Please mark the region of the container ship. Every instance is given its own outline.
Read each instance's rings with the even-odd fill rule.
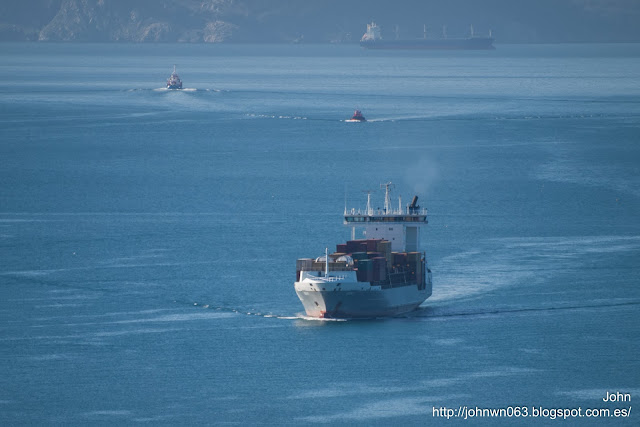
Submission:
[[[476,36],[473,32],[473,26],[471,28],[469,37],[459,38],[448,38],[446,34],[446,29],[443,29],[443,34],[442,38],[427,38],[425,25],[424,38],[408,39],[382,39],[380,28],[373,22],[367,25],[367,32],[361,37],[360,45],[365,48],[372,49],[413,49],[436,50],[492,50],[496,48],[492,45],[494,40],[490,31],[488,36]]]
[[[351,228],[351,240],[336,246],[336,251],[331,253],[325,248],[325,254],[316,258],[297,259],[295,290],[308,316],[322,318],[369,318],[393,316],[413,311],[432,294],[432,274],[427,264],[425,253],[420,251],[420,228],[427,224],[427,210],[417,205],[418,196],[414,196],[411,203],[404,208],[400,197],[397,210],[391,207],[390,192],[393,184],[389,182],[380,186],[385,189],[385,200],[384,209],[372,209],[371,204],[371,192],[367,198],[367,206],[364,211],[352,209],[344,211],[344,224]],[[356,229],[362,229],[366,238],[356,239]]]

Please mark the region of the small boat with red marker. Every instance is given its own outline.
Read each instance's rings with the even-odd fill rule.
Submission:
[[[357,109],[356,109],[351,119],[345,120],[345,122],[365,122],[366,120],[367,119],[363,116],[361,111]]]

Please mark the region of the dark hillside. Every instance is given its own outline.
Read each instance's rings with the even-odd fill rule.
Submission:
[[[382,27],[384,37],[422,37],[424,24],[432,37],[440,36],[444,25],[451,37],[467,34],[472,23],[476,33],[486,33],[491,29],[498,43],[635,42],[640,42],[640,0],[401,0],[393,2],[381,0],[234,0],[26,0],[0,2],[0,41],[25,40],[55,41],[200,42],[244,42],[257,43],[304,42],[317,43],[358,41],[365,30],[367,23],[374,20]]]

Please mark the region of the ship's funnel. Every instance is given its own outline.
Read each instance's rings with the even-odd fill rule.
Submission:
[[[418,196],[416,194],[413,198],[411,203],[409,207],[409,212],[411,213],[415,213],[419,210],[420,206],[417,205]]]

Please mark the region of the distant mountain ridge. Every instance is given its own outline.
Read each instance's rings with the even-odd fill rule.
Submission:
[[[204,1],[190,0],[160,1],[154,0],[31,0],[26,3],[36,3],[36,7],[25,10],[22,4],[14,2],[0,6],[2,17],[0,23],[0,39],[7,40],[69,41],[102,42],[118,41],[137,42],[220,42],[230,38],[235,27],[233,23],[220,19],[221,16],[233,16],[232,10],[236,2],[232,0],[208,0]],[[37,11],[37,16],[28,16],[30,12]],[[12,15],[18,18],[11,22]]]
[[[491,28],[498,42],[528,43],[577,42],[640,42],[640,2],[635,0],[400,0],[393,2],[382,0],[355,1],[351,0],[49,0],[25,0],[21,2],[5,1],[0,4],[0,41],[129,42],[180,42],[203,43],[238,42],[262,43],[301,42],[357,42],[364,31],[366,23],[375,19],[382,27],[386,38],[398,33],[403,37],[421,37],[425,23],[430,34],[437,37],[445,24],[450,35],[463,35],[472,23],[478,32],[487,33]]]

